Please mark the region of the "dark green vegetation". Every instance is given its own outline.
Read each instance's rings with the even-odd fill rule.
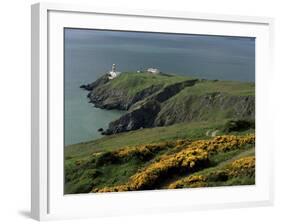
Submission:
[[[224,126],[224,131],[227,132],[237,131],[237,132],[246,130],[251,129],[255,129],[255,121],[253,120],[229,120]]]
[[[247,83],[228,81],[206,80],[199,80],[191,77],[175,76],[165,74],[135,73],[123,73],[115,79],[109,81],[106,74],[94,83],[82,87],[90,91],[88,96],[95,106],[105,109],[119,109],[128,111],[124,115],[115,121],[111,122],[105,136],[96,140],[72,145],[65,147],[65,193],[79,193],[133,190],[143,189],[137,187],[139,183],[149,178],[150,173],[160,165],[162,160],[167,168],[174,156],[181,155],[181,159],[187,159],[190,168],[188,172],[182,172],[181,160],[176,162],[176,166],[181,166],[177,169],[181,171],[173,175],[161,174],[164,178],[158,178],[152,187],[147,189],[232,185],[243,184],[254,184],[255,178],[253,168],[248,173],[239,172],[245,164],[237,162],[238,169],[234,169],[233,161],[254,155],[254,141],[238,143],[234,136],[246,136],[254,133],[255,96],[255,87],[253,83]],[[197,160],[191,161],[187,158],[182,158],[192,145],[201,162],[197,164]],[[214,136],[229,135],[229,142],[222,142]],[[207,157],[201,153],[207,149],[203,147],[224,148],[213,153],[213,149],[207,150]],[[138,172],[142,179],[135,184]],[[251,161],[245,160],[246,166]],[[175,170],[172,166],[169,170]]]

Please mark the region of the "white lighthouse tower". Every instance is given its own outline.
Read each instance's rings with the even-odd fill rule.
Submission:
[[[112,72],[116,72],[116,65],[114,63],[112,66]]]
[[[111,71],[109,73],[110,77],[109,75],[109,79],[113,79],[117,77],[120,73],[121,72],[117,72],[116,69],[116,64],[113,64],[112,67]]]

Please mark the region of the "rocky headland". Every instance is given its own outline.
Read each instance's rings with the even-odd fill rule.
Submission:
[[[98,108],[110,110],[115,109],[127,111],[124,115],[109,124],[107,129],[102,132],[106,135],[146,128],[171,125],[182,122],[228,119],[246,119],[253,120],[255,115],[255,88],[254,83],[247,83],[232,81],[206,80],[174,75],[161,74],[152,74],[144,72],[140,73],[134,72],[126,73],[122,73],[114,79],[109,79],[109,75],[105,74],[92,83],[80,86],[82,88],[88,91],[89,102],[94,104]]]

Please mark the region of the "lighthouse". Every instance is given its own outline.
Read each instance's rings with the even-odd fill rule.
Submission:
[[[116,69],[116,64],[112,64],[112,67],[110,72],[109,73],[109,77],[107,78],[112,79],[113,79],[117,77],[120,73],[121,72],[117,72]]]
[[[116,72],[116,65],[114,63],[112,66],[112,72]]]

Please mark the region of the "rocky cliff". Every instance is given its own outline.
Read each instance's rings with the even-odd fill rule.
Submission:
[[[254,84],[228,81],[206,80],[201,80],[183,77],[172,76],[131,73],[122,74],[114,80],[109,80],[106,74],[96,81],[90,84],[80,86],[89,91],[88,96],[91,102],[98,108],[107,109],[116,109],[128,111],[122,116],[109,124],[108,129],[103,132],[107,135],[150,127],[171,125],[177,123],[184,122],[208,120],[216,120],[229,118],[232,119],[254,119],[255,113],[255,107]]]

